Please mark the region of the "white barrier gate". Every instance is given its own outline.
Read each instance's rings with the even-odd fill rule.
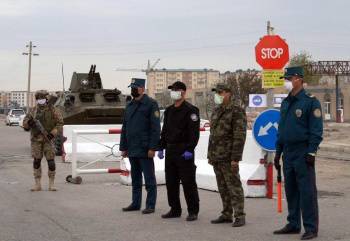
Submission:
[[[107,138],[106,134],[116,134],[120,133],[120,129],[108,129],[109,127],[120,128],[120,125],[109,126],[75,126],[66,127],[64,134],[71,129],[71,136],[67,135],[67,142],[65,143],[66,161],[72,161],[72,175],[66,178],[74,182],[79,182],[79,174],[108,173],[121,173],[121,182],[127,185],[131,185],[131,177],[129,176],[130,164],[127,158],[123,159],[119,158],[120,164],[120,169],[113,170],[105,169],[82,169],[93,162],[97,156],[103,154],[104,156],[108,153],[105,148],[111,148],[119,143],[119,135],[112,135],[114,141],[105,142],[98,144],[96,140],[91,143],[79,143],[77,139],[78,135],[93,135],[103,140]],[[244,191],[246,197],[266,197],[267,190],[271,190],[271,183],[268,179],[266,165],[264,158],[264,154],[261,149],[255,142],[252,135],[252,131],[248,130],[242,160],[239,165],[240,167],[240,174]],[[197,166],[196,178],[198,187],[203,189],[217,191],[217,187],[215,175],[212,166],[208,164],[207,155],[207,149],[209,138],[209,130],[201,129],[200,139],[195,151],[195,162]],[[155,167],[155,173],[158,184],[165,184],[164,161],[159,159],[157,155],[154,159]],[[77,168],[78,156],[85,161],[90,160],[88,164]],[[98,148],[99,144],[101,148]]]
[[[87,167],[101,160],[93,160],[82,166],[78,167],[78,162],[77,158],[78,150],[78,144],[77,140],[79,135],[83,136],[84,135],[93,135],[120,134],[122,129],[102,129],[100,130],[73,130],[72,133],[72,155],[71,153],[72,161],[71,159],[72,165],[72,175],[68,175],[65,180],[70,183],[79,184],[82,182],[82,178],[78,175],[85,174],[90,174],[113,173],[119,173],[122,175],[129,175],[129,172],[127,170],[123,170],[119,168],[113,168],[91,169],[84,169]],[[111,153],[109,156],[117,157],[117,161],[120,161],[122,159],[119,150],[119,144],[116,143],[111,146],[106,145],[101,143],[97,143],[110,149]]]

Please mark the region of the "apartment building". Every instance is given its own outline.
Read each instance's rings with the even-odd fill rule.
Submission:
[[[187,87],[187,100],[192,103],[196,105],[202,104],[207,93],[219,80],[219,71],[211,69],[155,69],[147,73],[147,91],[148,95],[156,99],[162,107],[169,104],[169,93],[167,87],[173,83],[177,81],[181,81],[185,83]]]

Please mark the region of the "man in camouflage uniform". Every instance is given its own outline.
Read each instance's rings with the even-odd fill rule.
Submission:
[[[51,144],[48,140],[53,140],[62,130],[63,123],[63,119],[61,113],[55,108],[51,105],[48,104],[48,92],[44,90],[40,90],[35,93],[35,97],[37,104],[30,113],[26,115],[23,121],[23,125],[24,129],[28,131],[31,130],[31,148],[32,156],[34,159],[33,164],[34,172],[35,184],[31,191],[41,191],[41,160],[44,154],[48,163],[49,191],[56,191],[54,184],[55,172],[56,168],[54,159],[55,157],[55,151]],[[46,139],[36,126],[34,119],[39,120],[42,125],[47,132],[47,137]]]
[[[247,124],[245,111],[232,101],[232,97],[231,90],[227,84],[218,84],[214,90],[215,92],[214,100],[218,107],[213,112],[210,122],[211,124],[208,151],[208,162],[213,166],[217,181],[218,188],[223,204],[223,209],[222,213],[218,218],[211,221],[212,224],[225,223],[232,223],[233,208],[234,212],[235,221],[232,226],[237,227],[245,225],[244,200],[244,195],[239,173],[239,162],[241,160],[246,137],[246,126]]]

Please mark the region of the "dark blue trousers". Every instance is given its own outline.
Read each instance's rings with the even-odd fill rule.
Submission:
[[[131,166],[132,190],[132,205],[140,209],[142,200],[142,173],[145,180],[145,187],[147,192],[146,203],[146,208],[150,208],[154,209],[156,204],[157,192],[157,185],[156,181],[155,174],[154,162],[152,158],[143,158],[129,157],[130,162]]]
[[[316,184],[315,167],[311,166],[306,163],[307,143],[302,144],[288,145],[284,147],[283,154],[283,169],[285,181],[285,191],[288,204],[288,215],[287,219],[290,225],[297,229],[301,229],[301,215],[303,220],[303,225],[306,232],[310,231],[317,233],[319,220],[318,213],[317,191]]]

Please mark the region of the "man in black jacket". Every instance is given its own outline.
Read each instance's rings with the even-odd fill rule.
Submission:
[[[186,87],[184,83],[177,81],[173,85],[168,87],[171,91],[171,97],[174,101],[174,104],[166,108],[164,115],[164,124],[162,129],[160,142],[161,150],[157,153],[160,159],[164,158],[163,150],[166,149],[165,164],[165,173],[169,207],[170,205],[171,209],[168,213],[162,215],[162,218],[171,218],[180,217],[182,210],[179,196],[180,182],[182,183],[185,197],[188,208],[188,212],[187,221],[193,221],[198,218],[199,206],[199,199],[196,181],[196,168],[195,164],[194,151],[199,139],[199,129],[200,125],[199,112],[198,108],[185,101]]]

